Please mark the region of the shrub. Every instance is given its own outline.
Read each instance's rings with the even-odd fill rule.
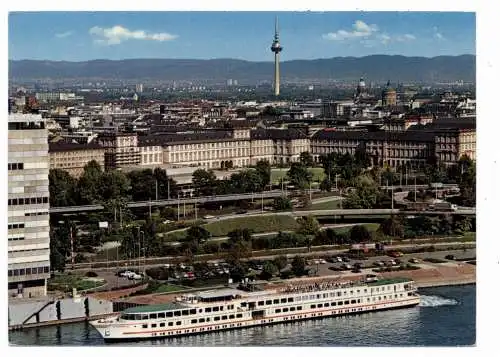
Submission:
[[[85,273],[85,276],[88,277],[96,277],[99,275],[95,272],[93,271],[89,271]]]

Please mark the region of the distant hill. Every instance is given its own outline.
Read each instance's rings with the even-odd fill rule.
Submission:
[[[14,79],[65,78],[84,79],[89,78],[143,80],[151,79],[170,80],[224,80],[230,78],[252,83],[272,78],[274,67],[272,62],[254,62],[231,59],[198,60],[186,59],[130,59],[128,60],[96,60],[80,62],[29,60],[9,60],[9,78]],[[421,82],[434,82],[462,80],[468,82],[475,81],[476,59],[475,55],[443,56],[430,58],[381,55],[374,55],[359,58],[351,57],[339,57],[327,59],[282,61],[281,70],[283,80],[307,80],[316,79],[355,80],[363,76],[369,81],[379,82],[388,80],[406,82],[416,81]]]

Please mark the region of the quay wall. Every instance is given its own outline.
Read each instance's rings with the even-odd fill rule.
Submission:
[[[109,301],[94,298],[90,296],[86,297],[67,298],[53,299],[49,298],[42,300],[30,301],[29,299],[17,301],[13,300],[9,301],[8,311],[9,319],[9,328],[24,328],[32,325],[62,323],[66,321],[83,320],[95,317],[112,314],[113,312],[113,303]]]

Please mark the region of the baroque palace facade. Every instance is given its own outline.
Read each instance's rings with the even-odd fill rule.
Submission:
[[[322,129],[309,136],[306,129],[293,128],[283,129],[234,129],[189,131],[174,133],[161,133],[139,137],[134,133],[105,134],[98,137],[97,144],[85,144],[78,148],[74,145],[54,144],[50,146],[50,166],[67,170],[76,177],[80,175],[86,163],[86,158],[92,158],[108,169],[142,166],[148,167],[163,166],[172,168],[193,167],[212,169],[240,168],[254,165],[260,160],[268,160],[272,165],[287,164],[298,161],[301,152],[310,152],[317,163],[319,156],[334,152],[354,154],[357,148],[365,149],[372,159],[372,163],[384,166],[396,167],[402,164],[408,164],[413,167],[419,167],[435,156],[438,162],[448,165],[455,163],[464,154],[475,160],[475,127],[462,127],[453,128],[432,128],[428,130],[380,131]]]

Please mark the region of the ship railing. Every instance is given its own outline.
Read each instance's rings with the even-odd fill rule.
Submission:
[[[328,290],[346,288],[357,286],[364,285],[364,283],[352,282],[345,282],[341,283],[337,282],[322,282],[320,283],[311,284],[297,285],[289,286],[278,291],[280,293],[301,293],[314,292]]]

